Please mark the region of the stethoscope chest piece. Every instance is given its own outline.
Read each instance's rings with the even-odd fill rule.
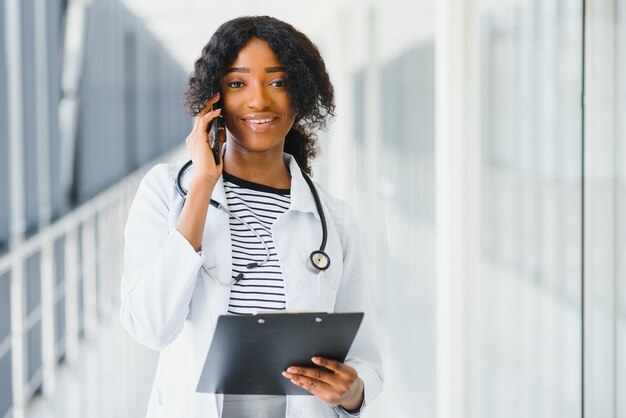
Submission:
[[[330,258],[325,252],[317,250],[319,251],[313,251],[307,260],[307,267],[312,273],[317,274],[329,268],[330,264]]]

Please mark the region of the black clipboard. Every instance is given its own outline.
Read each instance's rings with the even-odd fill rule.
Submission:
[[[297,365],[311,367],[318,367],[311,362],[311,357],[318,356],[344,361],[356,335],[363,318],[364,313],[271,313],[246,316],[223,315],[219,317],[211,345],[196,390],[203,393],[277,395],[310,395],[310,393],[292,383],[280,374],[289,366]]]

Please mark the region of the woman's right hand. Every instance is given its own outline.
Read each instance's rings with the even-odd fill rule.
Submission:
[[[223,166],[223,159],[220,159],[220,164],[216,166],[209,140],[209,132],[208,128],[214,119],[221,116],[221,109],[212,110],[213,104],[219,100],[220,96],[219,92],[205,103],[205,107],[196,116],[193,129],[186,139],[186,147],[192,159],[195,170],[195,180],[212,182],[212,186],[217,182],[221,175]],[[219,141],[220,153],[224,138],[225,132],[219,132]]]

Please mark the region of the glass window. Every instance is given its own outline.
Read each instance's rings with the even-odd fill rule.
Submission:
[[[37,253],[27,259],[25,263],[25,283],[26,305],[26,316],[24,320],[28,327],[25,331],[26,335],[26,362],[27,378],[29,383],[33,383],[31,380],[35,378],[42,365],[42,356],[41,313],[40,309],[41,305],[41,254]]]
[[[55,305],[54,309],[55,313],[54,318],[55,326],[56,350],[57,356],[61,356],[65,351],[65,335],[66,331],[65,316],[65,268],[65,248],[66,242],[65,235],[54,241],[55,287],[54,295]]]
[[[12,403],[12,360],[11,356],[12,352],[11,347],[11,311],[10,288],[11,274],[8,272],[0,276],[0,416],[5,416]]]
[[[362,225],[361,229],[368,252],[373,258],[370,264],[378,314],[378,330],[384,362],[385,387],[381,397],[374,402],[367,416],[422,417],[435,417],[436,391],[434,237],[435,228],[434,217],[434,40],[427,21],[433,17],[429,2],[406,3],[395,2],[393,7],[389,5],[372,9],[368,22],[379,47],[373,53],[378,61],[375,66],[369,61],[375,58],[366,55],[366,65],[353,73],[352,86],[355,158],[354,176],[356,201],[353,206]],[[378,131],[373,134],[372,119],[377,120]],[[419,36],[414,29],[416,23],[423,27]],[[360,40],[359,44],[372,48]]]
[[[13,394],[12,389],[12,362],[11,357],[12,351],[9,349],[4,355],[0,355],[0,416],[6,416],[6,414],[11,407]]]
[[[41,375],[37,373],[42,369],[42,335],[41,331],[42,325],[40,319],[26,332],[27,370],[27,374],[28,384],[33,384],[37,385],[41,383]],[[40,380],[37,382],[33,379]]]
[[[365,134],[365,87],[366,89],[365,80],[365,71],[362,69],[354,73],[352,82],[353,86],[353,104],[354,102],[353,120],[354,138],[357,144],[363,145]]]
[[[34,17],[34,0],[25,0],[21,2],[22,24],[22,70],[23,118],[25,122],[23,126],[24,156],[24,163],[23,167],[24,179],[23,187],[25,200],[26,229],[28,233],[34,232],[38,226],[39,217],[38,186],[37,176],[39,166],[38,161],[37,132],[37,123],[32,123],[37,102],[36,91],[36,72]]]
[[[9,166],[8,161],[9,156],[8,139],[8,103],[7,68],[6,55],[4,52],[0,54],[0,196],[9,196]],[[0,199],[0,255],[8,246],[10,231],[9,227],[10,223],[10,199]],[[0,22],[4,22],[5,18],[4,13],[4,2],[0,2]],[[5,45],[5,31],[0,29],[0,45]]]
[[[41,253],[37,253],[27,259],[25,265],[25,278],[26,286],[25,284],[26,302],[26,315],[30,315],[34,310],[40,307],[41,303],[41,257]]]
[[[595,0],[588,6],[587,21],[587,95],[585,116],[586,134],[585,160],[587,176],[585,202],[585,278],[586,306],[585,357],[586,361],[585,380],[585,403],[587,415],[600,418],[626,418],[626,362],[624,358],[626,347],[626,209],[626,122],[624,118],[626,111],[626,6],[625,0]]]
[[[0,276],[0,345],[6,338],[10,337],[11,329],[11,303],[10,294],[11,296],[10,288],[11,276],[9,272],[8,272]]]
[[[55,240],[54,245],[54,257],[55,279],[55,284],[57,287],[65,281],[65,249],[66,241],[65,236],[61,236]]]
[[[482,214],[480,274],[475,287],[469,294],[467,388],[468,416],[479,418],[520,417],[571,418],[580,417],[581,335],[581,174],[581,154],[582,140],[580,103],[582,80],[582,2],[554,0],[524,0],[519,2],[499,1],[480,1],[478,8],[479,54],[480,60],[481,210]]]
[[[46,51],[48,63],[48,99],[50,151],[49,159],[50,163],[50,180],[51,218],[55,219],[62,215],[67,209],[68,199],[61,187],[61,143],[59,127],[59,105],[61,93],[61,47],[62,43],[61,26],[61,10],[62,6],[60,0],[47,0],[47,29],[48,33],[46,45]]]
[[[382,112],[383,132],[380,147],[380,209],[383,219],[378,253],[381,257],[379,273],[385,284],[379,289],[378,300],[382,312],[380,321],[385,340],[391,345],[386,348],[386,370],[389,374],[389,386],[384,389],[393,394],[394,401],[406,417],[430,417],[435,415],[436,384],[435,375],[435,334],[434,217],[434,83],[434,44],[430,41],[413,46],[384,65],[382,69]],[[410,327],[399,318],[412,318]]]
[[[61,296],[58,300],[55,305],[55,327],[56,349],[57,358],[61,357],[65,353],[66,347],[66,333],[65,296]]]
[[[83,296],[84,289],[83,270],[82,265],[84,260],[83,255],[83,225],[81,224],[77,230],[77,254],[78,258],[77,269],[77,278],[78,316],[78,327],[79,335],[83,336],[84,326],[84,294]]]
[[[79,336],[84,336],[84,324],[85,320],[84,305],[84,299],[83,295],[84,289],[84,282],[81,275],[80,281],[79,279],[77,286],[78,298],[78,330]]]
[[[615,350],[617,363],[615,367],[616,375],[616,410],[615,415],[619,418],[626,418],[626,357],[622,354],[626,352],[626,119],[623,115],[626,115],[626,0],[616,0],[617,25],[616,58],[617,89],[616,130],[617,155],[618,160],[617,167],[618,173],[616,185],[616,211],[619,215],[617,220],[616,265],[615,285],[616,305],[616,345]]]
[[[124,80],[125,84],[124,95],[125,117],[125,141],[126,167],[128,171],[132,171],[138,167],[139,163],[137,147],[138,140],[137,125],[137,48],[137,42],[135,32],[127,30],[124,37]]]

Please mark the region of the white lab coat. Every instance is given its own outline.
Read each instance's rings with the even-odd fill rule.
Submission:
[[[143,179],[130,210],[125,233],[124,266],[121,288],[121,321],[132,336],[141,343],[160,352],[157,370],[148,407],[147,417],[217,418],[221,415],[223,396],[199,393],[195,390],[208,352],[218,316],[226,314],[231,288],[218,285],[202,268],[203,263],[214,276],[224,281],[230,279],[232,266],[230,232],[228,215],[210,206],[202,239],[202,250],[199,254],[175,228],[184,202],[173,185],[180,165],[160,164],[151,169]],[[291,173],[291,204],[289,210],[279,217],[271,229],[283,272],[287,309],[338,312],[365,312],[363,322],[345,362],[355,368],[365,384],[365,404],[369,403],[382,389],[382,364],[374,333],[374,311],[362,244],[357,235],[352,216],[344,203],[317,188],[325,211],[328,229],[327,253],[331,260],[330,269],[319,275],[309,272],[304,262],[312,251],[318,249],[321,241],[321,225],[312,195],[293,157],[284,154]],[[339,413],[315,396],[288,396],[286,418],[303,418],[336,417]],[[225,206],[226,200],[221,178],[214,188],[212,198]],[[193,175],[193,167],[185,176],[183,184],[187,189]]]

